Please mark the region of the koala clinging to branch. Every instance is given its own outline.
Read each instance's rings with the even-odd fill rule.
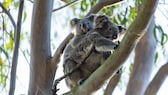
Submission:
[[[66,78],[66,82],[69,87],[72,88],[80,84],[81,81],[87,79],[91,73],[93,73],[100,65],[111,53],[110,51],[115,49],[118,45],[119,44],[114,43],[112,40],[117,38],[118,35],[120,30],[119,30],[118,26],[114,24],[104,15],[100,16],[97,16],[95,20],[95,29],[83,29],[80,24],[87,24],[86,26],[92,23],[84,23],[82,22],[83,21],[86,22],[90,22],[90,19],[86,18],[82,19],[83,20],[81,22],[79,21],[76,20],[78,19],[73,19],[71,24],[75,25],[74,22],[76,22],[76,33],[74,38],[70,43],[65,50],[64,55],[64,72],[65,74],[69,72],[78,64],[82,62],[84,62],[77,70],[68,77]],[[97,61],[89,61],[91,60],[99,60]],[[81,31],[82,29],[87,31]],[[93,25],[93,21],[92,24],[91,26]]]
[[[66,47],[64,51],[63,59],[63,63],[64,71],[65,74],[69,72],[77,65],[74,60],[75,60],[77,59],[72,59],[72,61],[70,57],[73,53],[74,55],[76,51],[75,52],[73,51],[75,47],[76,48],[78,44],[78,42],[79,44],[81,40],[82,41],[86,36],[85,34],[91,30],[95,29],[94,28],[93,22],[95,17],[95,15],[91,15],[87,17],[82,19],[75,18],[70,21],[71,29],[72,27],[75,31],[73,32],[74,36],[73,38]],[[66,78],[66,84],[71,88],[75,87],[73,86],[78,84],[77,83],[76,81],[80,80],[78,79],[80,76],[81,75],[79,70],[75,70],[77,71],[75,72],[69,77]]]

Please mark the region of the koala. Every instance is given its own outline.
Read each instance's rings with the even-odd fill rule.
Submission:
[[[80,84],[86,79],[88,78],[90,74],[94,72],[101,64],[111,54],[111,50],[113,50],[118,47],[118,43],[114,43],[113,40],[117,38],[120,30],[119,31],[119,27],[111,22],[108,18],[108,17],[104,15],[99,15],[101,16],[97,16],[94,22],[95,24],[95,28],[90,30],[91,29],[85,29],[79,25],[77,25],[82,23],[80,22],[79,24],[77,21],[76,26],[76,33],[74,38],[70,43],[71,49],[69,49],[68,53],[69,55],[65,57],[64,55],[64,72],[65,74],[69,72],[78,64],[82,62],[83,62],[81,66],[73,73],[68,77],[66,79],[66,84],[71,88],[72,88]],[[85,22],[89,19],[84,18]],[[87,30],[84,32],[80,30],[82,30]],[[77,40],[77,41],[74,40],[78,39]],[[66,49],[65,52],[66,54]]]
[[[87,17],[82,19],[75,18],[70,21],[71,28],[75,30],[73,32],[74,36],[67,46],[66,47],[63,54],[64,54],[63,57],[63,64],[64,72],[65,74],[72,70],[76,65],[75,61],[70,59],[71,54],[74,54],[73,48],[74,50],[75,46],[76,48],[79,42],[83,40],[83,38],[87,37],[86,36],[85,34],[91,30],[94,29],[94,24],[93,24],[95,17],[95,15],[91,15]],[[67,83],[68,87],[72,88],[72,84],[77,85],[76,82],[79,79],[75,79],[75,77],[79,77],[80,75],[81,74],[77,71],[78,72],[73,73],[71,76],[66,78],[65,81],[66,79],[66,85]],[[69,79],[72,77],[74,79]],[[70,81],[73,80],[75,81]]]

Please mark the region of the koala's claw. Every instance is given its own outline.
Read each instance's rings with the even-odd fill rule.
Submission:
[[[113,48],[116,49],[119,47],[119,44],[115,44],[117,45]]]
[[[117,45],[113,48],[116,49],[119,47],[120,44],[120,41],[117,41],[116,44]]]
[[[80,79],[78,82],[79,85],[83,84],[85,80],[86,79]]]

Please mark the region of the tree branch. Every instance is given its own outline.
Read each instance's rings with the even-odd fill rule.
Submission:
[[[87,14],[86,16],[90,15],[92,13],[96,13],[106,6],[118,3],[119,2],[124,1],[122,0],[99,0],[99,2],[92,8],[91,9]]]
[[[133,49],[136,45],[139,40],[143,35],[146,32],[143,30],[146,30],[150,21],[151,18],[155,10],[158,3],[158,0],[153,0],[149,1],[147,0],[143,0],[142,7],[139,14],[138,15],[134,21],[130,26],[127,31],[127,32],[124,37],[119,47],[116,51],[114,51],[113,55],[112,55],[92,74],[91,75],[81,86],[77,87],[69,93],[65,95],[88,95],[96,90],[100,88],[100,87],[104,82],[107,79],[115,72],[116,72],[116,70],[120,68],[120,67],[125,61],[128,57],[130,53],[131,53]]]
[[[54,12],[64,8],[68,6],[72,6],[70,5],[77,3],[78,1],[82,1],[80,0],[75,0],[62,6],[53,10],[52,12]]]
[[[144,92],[147,86],[147,85],[149,82],[150,77],[152,69],[152,66],[154,62],[155,51],[156,47],[156,43],[153,33],[154,28],[155,24],[154,17],[152,17],[152,20],[149,27],[148,28],[148,29],[144,35],[140,40],[137,45],[135,49],[135,55],[134,60],[133,69],[131,73],[131,75],[129,79],[129,81],[126,92],[126,95],[143,95]],[[136,88],[135,86],[136,83]]]
[[[148,88],[146,90],[144,95],[156,95],[156,94],[164,81],[168,75],[168,62],[162,66],[157,73],[151,82],[148,86]]]
[[[9,95],[14,95],[15,88],[16,78],[16,73],[17,69],[18,57],[19,53],[18,49],[19,51],[20,38],[21,26],[22,16],[23,10],[24,0],[20,0],[19,10],[18,13],[18,17],[17,26],[15,32],[15,44],[13,56],[12,60],[11,75],[10,82],[10,86]]]
[[[73,37],[74,36],[71,32],[63,41],[59,46],[56,51],[52,59],[52,63],[54,63],[56,65],[59,63],[61,54],[62,54],[66,46]]]
[[[104,95],[111,95],[113,92],[119,81],[121,77],[122,71],[118,71],[114,76],[113,75],[109,82],[104,92]]]
[[[9,11],[5,8],[1,2],[0,1],[0,5],[3,10],[8,16],[12,23],[15,31],[16,28],[16,25],[14,20],[12,16]]]

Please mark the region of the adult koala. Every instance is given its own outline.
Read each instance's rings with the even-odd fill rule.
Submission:
[[[74,69],[75,66],[81,63],[83,64],[73,73],[66,78],[66,83],[68,86],[68,87],[72,88],[80,84],[86,79],[88,78],[90,74],[94,72],[101,64],[106,59],[108,58],[111,53],[110,51],[115,49],[118,45],[119,44],[112,42],[114,41],[112,40],[117,38],[119,33],[120,33],[120,26],[118,26],[114,24],[109,20],[107,16],[103,15],[99,15],[101,16],[97,16],[95,20],[95,28],[93,29],[83,29],[87,27],[81,27],[81,25],[85,24],[90,25],[91,28],[90,19],[87,18],[89,17],[82,19],[75,19],[71,20],[71,26],[73,21],[73,26],[77,27],[76,28],[74,39],[71,41],[65,50],[64,57],[64,72],[65,74],[69,72]],[[81,31],[81,30],[85,30],[86,31]],[[69,50],[68,48],[69,46]]]

